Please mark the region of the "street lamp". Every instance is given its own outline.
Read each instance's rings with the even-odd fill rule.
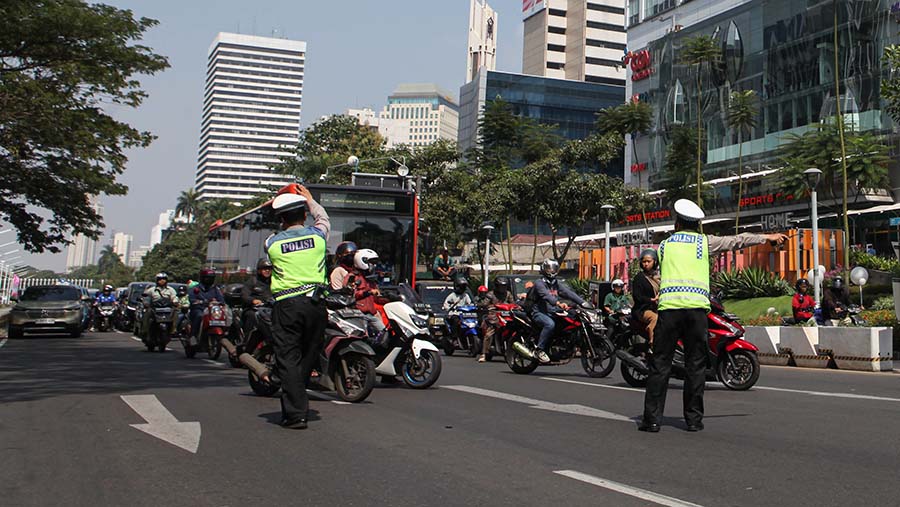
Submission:
[[[405,190],[405,183],[410,171],[406,163],[406,157],[402,155],[400,160],[390,156],[380,157],[361,160],[355,155],[350,155],[346,163],[328,167],[325,174],[320,177],[320,181],[323,181],[327,178],[329,169],[346,166],[349,166],[355,169],[358,168],[361,163],[365,163],[378,161],[389,160],[397,164],[396,174],[403,180],[403,187]]]
[[[601,208],[605,213],[605,244],[604,253],[605,257],[604,262],[604,266],[605,280],[610,282],[611,272],[610,231],[610,226],[609,217],[611,210],[615,209],[614,205],[606,204],[601,206]]]
[[[813,277],[814,299],[817,307],[819,306],[821,292],[818,278],[819,254],[818,221],[817,198],[817,187],[821,179],[822,171],[817,168],[810,168],[804,171],[811,194],[811,221],[813,240]]]
[[[485,223],[481,228],[486,231],[486,246],[484,260],[484,266],[483,285],[487,286],[489,279],[490,251],[490,239],[491,233],[495,227],[489,224],[490,223]]]

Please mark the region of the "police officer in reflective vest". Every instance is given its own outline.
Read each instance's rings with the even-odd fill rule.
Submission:
[[[782,234],[761,235],[748,233],[726,237],[707,236],[699,232],[700,222],[706,215],[692,200],[680,199],[675,204],[676,221],[674,234],[660,244],[659,251],[661,280],[659,298],[659,317],[655,333],[654,348],[646,390],[643,420],[638,430],[657,433],[663,415],[667,390],[676,344],[679,339],[683,340],[686,375],[684,386],[684,415],[688,431],[695,432],[703,429],[703,396],[706,374],[708,328],[707,315],[710,310],[709,294],[710,288],[710,256],[718,252],[740,249],[769,241],[780,244],[788,238]]]
[[[324,340],[327,313],[324,303],[319,301],[320,291],[326,280],[326,241],[330,228],[329,218],[325,211],[313,198],[308,189],[299,184],[275,197],[272,207],[281,222],[281,231],[268,238],[265,249],[273,265],[271,291],[275,301],[272,318],[272,333],[276,358],[277,371],[282,383],[282,427],[294,429],[307,428],[308,404],[306,385]],[[311,227],[304,226],[307,207],[315,222]]]

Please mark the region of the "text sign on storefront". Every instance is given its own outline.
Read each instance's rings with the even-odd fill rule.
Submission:
[[[788,222],[791,214],[786,212],[784,213],[778,213],[763,215],[761,218],[762,227],[764,231],[780,231],[788,229]]]
[[[900,217],[892,217],[891,219],[890,217],[889,224],[891,226],[900,226]]]
[[[644,230],[617,234],[616,235],[617,246],[628,246],[648,243],[646,231]]]

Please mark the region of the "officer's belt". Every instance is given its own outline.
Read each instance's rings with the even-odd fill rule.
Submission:
[[[283,290],[277,292],[273,294],[273,298],[277,299],[278,298],[284,296],[300,294],[304,294],[311,291],[315,289],[319,284],[307,284],[297,287]]]

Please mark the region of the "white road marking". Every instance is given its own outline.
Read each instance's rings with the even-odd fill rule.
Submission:
[[[572,380],[555,378],[549,377],[540,377],[541,379],[546,380],[568,383],[598,387],[610,389],[630,391],[640,392],[643,393],[645,389],[627,387],[607,385],[581,381],[576,381]]]
[[[867,400],[881,401],[900,402],[900,398],[895,398],[847,393],[824,392],[771,387],[761,386],[756,386],[752,389],[759,390],[766,390],[771,391],[804,394],[814,396],[830,397]]]
[[[570,470],[553,471],[556,474],[597,486],[653,503],[669,507],[702,507],[700,505],[635,487]]]
[[[201,427],[199,422],[179,422],[161,403],[155,395],[121,395],[121,399],[148,423],[142,424],[131,424],[132,427],[192,453],[197,452],[201,435]]]
[[[441,386],[445,389],[449,389],[499,399],[525,404],[537,409],[546,410],[577,415],[615,420],[627,422],[633,422],[630,418],[622,415],[585,406],[576,404],[560,404],[523,397],[516,395],[495,391],[480,388],[461,385]]]
[[[6,344],[8,340],[7,338],[2,338],[4,339],[0,340],[0,348],[1,348]]]
[[[221,363],[211,359],[203,359],[201,360],[207,363],[218,367],[222,367],[227,366],[223,363]]]
[[[320,392],[307,389],[307,394],[311,397],[319,400],[326,401],[330,401],[335,404],[342,405],[350,405],[351,403],[346,401],[338,400],[331,396],[324,394]]]
[[[136,341],[141,342],[143,341],[139,338],[132,335],[131,337],[130,335],[130,338]]]

